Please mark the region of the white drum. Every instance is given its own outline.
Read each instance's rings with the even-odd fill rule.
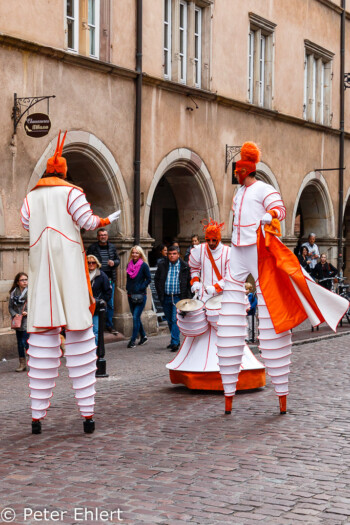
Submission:
[[[208,328],[208,322],[207,320],[203,302],[199,300],[191,299],[179,301],[176,305],[177,309],[177,322],[180,332],[185,336],[192,337],[196,337],[206,332]]]
[[[217,330],[217,323],[219,319],[219,313],[221,308],[222,298],[222,294],[220,294],[212,297],[206,301],[205,305],[208,322],[209,322],[211,326]]]

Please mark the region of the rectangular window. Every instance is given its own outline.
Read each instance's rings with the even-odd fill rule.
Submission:
[[[250,30],[249,34],[248,47],[248,99],[250,103],[253,103],[253,83],[254,79],[253,79],[254,57],[254,32]]]
[[[187,74],[186,70],[187,66],[187,2],[183,1],[180,1],[179,8],[180,8],[179,19],[179,40],[180,44],[179,46],[180,68],[180,82],[186,83]]]
[[[304,98],[303,115],[304,119],[326,125],[331,125],[331,118],[332,116],[330,111],[331,101],[332,58],[333,54],[320,47],[305,40],[304,88]]]
[[[88,0],[88,16],[89,38],[89,52],[90,56],[95,58],[99,58],[99,14],[100,0]]]
[[[260,106],[264,106],[264,101],[265,79],[265,36],[261,34],[260,37],[260,46],[259,67],[259,104]]]
[[[201,38],[202,26],[201,28],[202,22],[202,12],[201,8],[197,7],[195,9],[195,24],[194,41],[195,51],[194,55],[195,73],[195,87],[200,88],[201,86]]]
[[[253,13],[249,13],[250,21],[250,25],[248,37],[248,101],[253,104],[271,109],[273,101],[273,88],[274,44],[274,36],[275,24]]]
[[[79,0],[66,0],[66,13],[67,35],[67,45],[68,49],[74,51],[78,52],[79,40]]]
[[[164,0],[164,75],[166,79],[171,79],[171,0]]]

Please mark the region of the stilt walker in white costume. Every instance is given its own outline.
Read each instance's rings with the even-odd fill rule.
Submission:
[[[41,434],[41,419],[45,417],[48,408],[60,364],[60,331],[63,326],[66,331],[66,346],[65,357],[80,412],[84,418],[84,432],[93,433],[95,425],[93,418],[95,389],[96,351],[95,339],[92,328],[92,316],[95,306],[88,275],[85,253],[79,229],[93,230],[111,223],[119,218],[120,210],[103,219],[94,215],[82,189],[66,182],[67,165],[62,153],[66,132],[60,144],[60,133],[55,154],[48,160],[46,173],[25,198],[21,211],[23,227],[30,232],[28,299],[29,364],[30,391],[32,414],[32,434]]]
[[[199,310],[189,313],[184,317],[178,312],[178,325],[183,334],[187,334],[176,357],[167,365],[172,383],[184,383],[189,389],[219,390],[223,389],[218,362],[216,342],[217,321],[220,308],[220,302],[224,281],[223,277],[227,270],[229,262],[230,248],[221,243],[221,233],[224,223],[220,224],[210,219],[204,227],[206,242],[194,247],[190,252],[189,263],[191,270],[191,290],[205,306],[199,302]],[[251,389],[260,387],[265,385],[265,372],[264,367],[254,356],[246,345],[237,389]],[[196,334],[189,336],[193,329]]]
[[[318,286],[301,267],[297,259],[289,249],[283,245],[276,235],[280,235],[280,221],[285,218],[285,206],[279,193],[270,185],[256,179],[256,165],[261,155],[255,143],[247,142],[241,148],[241,160],[236,163],[235,173],[241,186],[233,200],[233,210],[234,216],[230,262],[225,278],[222,304],[218,324],[217,345],[220,369],[225,395],[225,414],[231,413],[233,397],[235,393],[239,370],[243,354],[246,322],[246,310],[244,284],[249,273],[255,279],[258,298],[259,322],[259,337],[261,354],[279,400],[281,415],[287,412],[288,378],[292,343],[290,330],[308,318],[314,326],[326,321],[334,331],[340,319],[348,308],[348,301]]]

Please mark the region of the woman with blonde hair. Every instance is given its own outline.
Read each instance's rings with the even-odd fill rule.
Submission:
[[[149,267],[147,263],[145,254],[142,248],[136,245],[131,248],[128,260],[127,270],[127,282],[126,286],[128,297],[129,306],[133,317],[133,329],[131,338],[127,346],[129,348],[135,348],[136,344],[136,339],[139,333],[140,335],[140,339],[138,344],[142,345],[146,343],[148,339],[141,321],[141,315],[145,306],[147,297],[147,288],[151,281],[151,276]]]

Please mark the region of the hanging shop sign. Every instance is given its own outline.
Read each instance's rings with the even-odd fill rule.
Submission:
[[[25,131],[28,136],[37,138],[42,137],[48,134],[51,127],[50,117],[46,114],[40,113],[33,113],[35,114],[28,115],[25,121],[24,126]]]

